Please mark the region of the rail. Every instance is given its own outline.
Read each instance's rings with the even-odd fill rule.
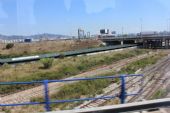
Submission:
[[[138,92],[134,94],[127,94],[126,91],[126,78],[129,77],[144,77],[143,75],[139,74],[131,74],[129,75],[112,76],[105,76],[89,78],[76,78],[72,79],[56,80],[48,80],[40,81],[24,82],[0,82],[0,85],[22,85],[39,84],[43,84],[44,86],[44,102],[30,102],[14,104],[4,104],[0,103],[0,107],[17,106],[33,105],[37,105],[44,104],[45,106],[45,110],[47,111],[51,111],[50,105],[52,104],[65,103],[75,102],[82,101],[96,100],[101,99],[112,99],[118,97],[120,98],[122,104],[125,103],[126,97],[129,96],[134,96],[140,94],[140,93],[142,89]],[[50,101],[49,92],[48,84],[51,83],[58,82],[62,83],[63,82],[69,82],[84,81],[88,81],[100,79],[115,79],[118,78],[120,80],[121,84],[121,90],[119,95],[111,96],[104,96],[92,98],[84,98],[76,99],[64,100],[60,100]]]

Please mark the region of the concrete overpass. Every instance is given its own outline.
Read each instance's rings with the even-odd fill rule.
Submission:
[[[143,35],[137,36],[139,35],[127,36],[115,37],[107,35],[103,36],[100,36],[98,39],[104,42],[108,45],[116,45],[131,44],[139,44],[143,45],[143,48],[165,48],[169,49],[170,47],[170,35],[166,35],[159,34],[155,35]]]

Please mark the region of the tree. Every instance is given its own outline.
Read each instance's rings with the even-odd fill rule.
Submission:
[[[6,49],[10,49],[14,47],[14,44],[13,43],[9,43],[6,45]]]

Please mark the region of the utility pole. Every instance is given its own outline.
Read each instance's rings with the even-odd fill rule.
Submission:
[[[81,38],[85,38],[84,30],[83,30],[79,28],[78,31],[78,37],[79,41]]]
[[[90,32],[87,32],[87,38],[88,38],[92,37],[90,36]]]
[[[143,20],[144,19],[140,18],[140,24],[141,34],[140,35],[142,39],[143,26]]]
[[[170,32],[170,17],[167,21],[167,26],[169,34]]]
[[[122,29],[122,37],[124,33],[124,27],[122,27],[121,31]]]
[[[80,41],[80,27],[78,30],[78,38]]]

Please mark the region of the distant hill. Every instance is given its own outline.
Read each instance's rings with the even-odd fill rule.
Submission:
[[[70,36],[65,35],[53,34],[45,33],[43,34],[39,34],[27,36],[17,35],[11,35],[9,36],[5,35],[1,35],[0,33],[0,39],[3,40],[11,40],[24,39],[28,38],[37,40],[46,39],[52,40],[55,39],[68,39],[72,37]]]

